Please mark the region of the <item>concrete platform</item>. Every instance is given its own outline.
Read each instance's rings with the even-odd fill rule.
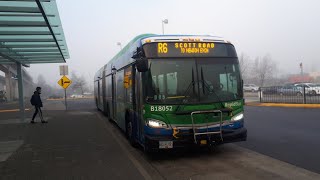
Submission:
[[[135,179],[144,179],[144,177],[128,157],[123,151],[117,142],[103,126],[103,121],[97,117],[97,110],[89,109],[86,111],[79,111],[75,110],[67,112],[63,110],[46,110],[43,115],[48,118],[49,124],[43,124],[41,123],[31,124],[4,117],[12,117],[13,115],[9,113],[1,113],[0,124],[0,162],[0,179],[30,179],[34,180],[39,179],[51,179],[55,180],[60,179],[128,179],[128,177]],[[31,115],[33,113],[28,113],[27,116]]]

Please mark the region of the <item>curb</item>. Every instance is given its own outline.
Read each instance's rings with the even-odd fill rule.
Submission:
[[[8,109],[6,110],[0,110],[0,113],[7,112],[18,112],[21,110],[19,109]],[[31,109],[27,108],[26,107],[25,111],[29,111]]]
[[[93,99],[93,97],[89,97],[75,98],[69,98],[68,96],[67,100],[71,100],[80,99]],[[55,99],[51,98],[47,98],[49,99],[45,99],[49,101],[54,101],[65,100],[65,98],[57,98]]]
[[[248,102],[250,103],[245,103],[245,105],[250,106],[255,106],[272,107],[280,107],[297,108],[320,108],[320,104],[294,104],[278,103],[266,103],[252,102]]]

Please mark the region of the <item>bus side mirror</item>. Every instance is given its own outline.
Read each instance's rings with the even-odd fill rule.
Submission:
[[[148,69],[148,61],[145,57],[143,50],[143,49],[138,47],[136,51],[133,54],[132,58],[136,60],[136,65],[138,72],[146,72]]]
[[[144,72],[148,71],[148,60],[145,58],[140,58],[136,60],[136,65],[138,72]]]

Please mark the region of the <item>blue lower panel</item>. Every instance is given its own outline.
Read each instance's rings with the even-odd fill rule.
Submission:
[[[243,141],[246,141],[247,135],[247,131],[245,128],[241,128],[236,130],[230,131],[223,131],[223,141],[221,141],[221,139],[220,135],[210,135],[210,137],[207,135],[197,136],[197,140],[198,144],[197,145],[194,141],[193,135],[188,135],[175,139],[177,138],[169,137],[170,136],[164,137],[166,136],[158,137],[146,136],[145,139],[145,146],[146,146],[151,150],[158,150],[159,148],[159,141],[173,141],[173,148],[183,148],[193,146],[199,146],[200,144],[200,140],[207,140],[208,144],[207,145],[211,144],[212,145],[217,145],[227,143]]]
[[[156,128],[152,128],[146,125],[144,128],[144,131],[146,135],[155,136],[165,136],[172,135],[173,131],[172,129]],[[231,124],[222,126],[222,129],[227,130],[232,130],[242,128],[244,125],[244,121],[237,121]],[[220,127],[218,126],[216,127],[208,128],[209,131],[219,131],[220,129]],[[202,128],[204,129],[198,129],[197,133],[198,132],[206,132],[207,130],[207,128]],[[187,133],[191,130],[181,130],[182,133]]]

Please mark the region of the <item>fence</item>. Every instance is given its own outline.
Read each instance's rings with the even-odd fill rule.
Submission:
[[[320,87],[314,87],[312,88],[306,87],[288,86],[290,87],[282,86],[274,86],[272,87],[261,87],[259,90],[258,95],[259,93],[260,102],[267,103],[288,103],[307,104],[320,104]]]

